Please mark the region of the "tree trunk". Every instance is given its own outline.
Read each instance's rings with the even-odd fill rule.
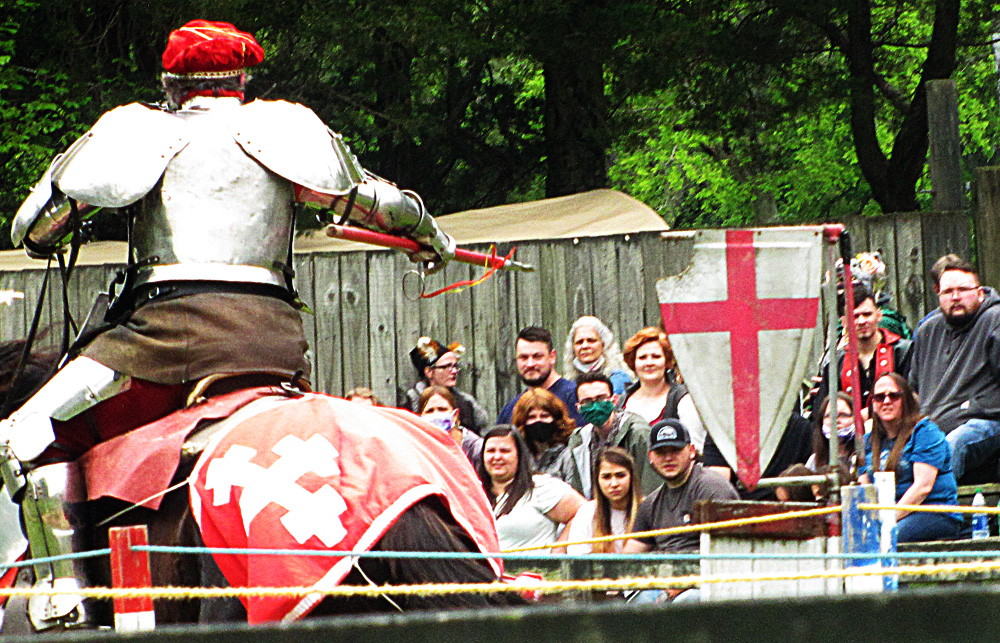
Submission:
[[[916,185],[922,174],[928,150],[926,88],[927,80],[950,78],[955,68],[960,0],[936,0],[935,16],[931,40],[921,74],[921,79],[910,101],[888,159],[879,145],[876,134],[874,81],[875,72],[871,35],[871,8],[868,0],[851,0],[848,4],[848,39],[847,52],[850,80],[851,125],[860,168],[872,190],[873,196],[884,212],[912,211],[917,209]]]
[[[413,121],[411,88],[413,55],[406,45],[388,40],[383,30],[379,30],[374,39],[376,43],[375,76],[376,81],[375,122],[378,133],[377,137],[378,151],[375,157],[373,171],[402,186],[420,191],[420,173],[416,159],[417,151],[413,132],[410,128]]]
[[[546,197],[553,197],[607,187],[606,153],[609,143],[607,101],[604,92],[603,64],[592,49],[581,46],[571,55],[545,61],[543,67],[545,88],[544,132],[547,157]]]

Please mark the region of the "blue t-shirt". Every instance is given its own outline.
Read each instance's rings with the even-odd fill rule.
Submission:
[[[620,396],[624,394],[628,386],[632,384],[632,381],[627,372],[620,369],[610,371],[609,378],[612,383],[613,393]]]
[[[925,417],[917,423],[912,434],[901,455],[896,468],[896,497],[897,503],[914,481],[913,472],[913,462],[919,462],[935,467],[938,471],[933,487],[922,504],[935,505],[957,505],[957,483],[950,465],[950,449],[944,434],[937,425]],[[865,454],[866,464],[865,473],[872,479],[871,433],[865,436]],[[895,438],[882,441],[880,462],[883,471],[889,454],[895,442]],[[948,514],[957,519],[961,520],[959,514]]]
[[[576,406],[577,402],[576,386],[572,381],[559,377],[548,390],[562,401],[567,407],[571,418],[574,419],[578,427],[588,424],[579,413]],[[524,392],[522,391],[505,405],[498,416],[497,424],[511,424],[513,408]]]

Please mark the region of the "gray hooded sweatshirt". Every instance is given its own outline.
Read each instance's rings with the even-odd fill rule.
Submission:
[[[918,328],[911,351],[910,383],[920,396],[922,412],[947,433],[970,419],[1000,420],[1000,297],[994,289],[986,287],[985,300],[969,322],[961,326],[952,326],[939,310]]]

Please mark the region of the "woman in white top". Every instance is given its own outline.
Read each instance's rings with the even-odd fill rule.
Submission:
[[[628,452],[619,447],[607,447],[598,451],[593,486],[599,490],[594,499],[581,506],[569,527],[565,540],[570,543],[613,535],[624,535],[630,532],[641,497],[638,480],[635,475],[635,464]],[[565,549],[570,554],[607,553],[621,553],[624,543],[623,539],[589,544],[570,544]]]
[[[638,382],[627,389],[625,394],[619,401],[619,406],[643,417],[651,426],[664,419],[679,419],[688,431],[692,442],[699,453],[703,450],[706,432],[693,401],[679,377],[674,377],[675,362],[672,350],[664,332],[653,326],[641,330],[626,341],[624,352],[625,363],[637,374]]]
[[[583,497],[567,484],[547,475],[532,475],[530,456],[523,438],[515,428],[509,425],[499,425],[486,433],[483,440],[483,459],[478,473],[492,506],[501,550],[552,544],[556,541],[561,527],[570,522],[584,501]]]

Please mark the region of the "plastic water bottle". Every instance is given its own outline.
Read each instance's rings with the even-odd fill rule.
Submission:
[[[988,538],[990,534],[988,522],[988,515],[984,513],[974,513],[972,516],[972,539],[977,539]],[[985,507],[986,503],[981,488],[977,490],[971,505],[974,507]]]

